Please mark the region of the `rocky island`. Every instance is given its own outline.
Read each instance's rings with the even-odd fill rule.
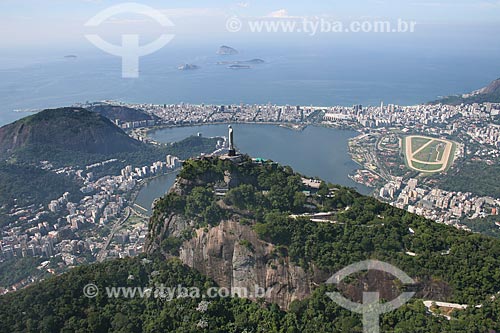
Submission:
[[[222,46],[221,46],[217,52],[218,55],[235,55],[239,53],[237,50],[231,47],[224,45]]]
[[[252,67],[248,65],[236,64],[232,64],[234,65],[230,65],[226,68],[231,69],[237,70],[242,69],[251,69]]]
[[[199,69],[199,66],[192,64],[183,64],[178,67],[178,70],[185,71],[195,70]]]
[[[231,65],[235,64],[236,65],[251,65],[249,64],[255,65],[264,64],[265,62],[264,60],[260,59],[251,59],[253,60],[237,61],[223,61],[217,62],[217,65]]]

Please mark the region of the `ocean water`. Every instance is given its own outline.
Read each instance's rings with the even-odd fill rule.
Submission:
[[[30,114],[25,112],[13,112],[17,109],[39,109],[64,106],[88,101],[113,100],[134,103],[194,103],[223,104],[236,103],[328,106],[333,105],[378,105],[382,102],[404,105],[422,103],[447,95],[471,91],[484,86],[500,76],[500,46],[496,33],[500,28],[487,26],[475,30],[469,26],[444,29],[442,25],[426,27],[426,31],[412,35],[354,35],[311,38],[292,36],[242,38],[238,36],[181,42],[181,36],[157,53],[141,58],[139,79],[122,79],[121,74],[121,59],[104,53],[88,45],[29,48],[0,50],[0,126]],[[354,183],[347,177],[356,167],[347,154],[347,140],[356,133],[314,127],[298,132],[277,127],[237,125],[237,145],[243,152],[288,164],[306,175],[317,176],[332,182],[354,187],[365,194],[368,189]],[[200,128],[181,128],[157,132],[157,139],[165,141],[177,141],[199,131],[208,136],[226,134],[226,126],[211,126]],[[175,178],[171,175],[152,182],[137,198],[148,209],[153,199],[163,195]],[[264,59],[265,63],[246,70],[232,70],[223,65],[217,65],[218,61],[250,60],[254,58]],[[218,56],[215,51],[224,44],[234,47],[241,52],[234,56]],[[180,71],[176,68],[184,63],[196,64],[201,68],[194,71]],[[78,55],[76,59],[65,59],[68,54]]]
[[[426,102],[443,95],[469,91],[483,86],[500,76],[499,48],[486,48],[486,43],[459,48],[459,39],[450,45],[415,38],[415,42],[390,40],[380,44],[355,40],[351,42],[313,41],[281,43],[236,41],[230,44],[241,52],[235,56],[217,56],[216,51],[223,42],[183,44],[173,43],[154,54],[141,58],[139,79],[121,79],[121,59],[90,48],[78,51],[68,48],[33,56],[28,51],[0,53],[0,126],[26,115],[12,110],[63,106],[80,102],[108,99],[141,103],[178,103],[182,102],[223,104],[234,103],[270,103],[297,105],[377,105],[381,102],[399,104],[412,104]],[[232,70],[216,62],[227,60],[248,60],[254,58],[264,59],[267,63],[244,70]],[[183,63],[192,63],[201,67],[198,71],[180,71],[176,68]],[[64,59],[65,54],[77,54],[77,59]]]

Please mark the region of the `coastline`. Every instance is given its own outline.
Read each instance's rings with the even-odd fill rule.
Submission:
[[[131,131],[132,132],[136,131],[152,142],[159,145],[164,145],[168,143],[158,142],[150,137],[149,133],[156,131],[167,129],[179,128],[200,127],[204,126],[227,125],[237,124],[248,125],[271,125],[296,131],[302,131],[311,126],[317,127],[330,128],[339,130],[352,131],[359,133],[360,134],[352,139],[354,139],[364,134],[365,134],[362,129],[351,126],[333,126],[333,124],[315,123],[305,123],[277,122],[266,122],[244,121],[224,121],[222,122],[213,122],[186,124],[174,125],[176,124],[166,124],[156,125],[152,127],[148,127],[138,128]]]
[[[154,180],[159,178],[162,177],[173,174],[179,171],[182,168],[175,168],[177,169],[170,170],[160,175],[156,175],[152,177],[145,179],[141,180],[136,186],[134,189],[133,200],[131,197],[130,204],[132,206],[136,204],[136,202],[137,198],[139,194],[144,188],[147,185]]]
[[[349,141],[356,139],[365,134],[362,129],[351,126],[332,126],[332,124],[310,123],[301,123],[301,124],[286,122],[288,123],[278,122],[254,122],[256,121],[236,122],[225,121],[223,122],[212,122],[188,124],[164,124],[152,127],[141,129],[142,136],[144,136],[147,140],[156,142],[152,133],[166,129],[187,128],[194,128],[196,133],[196,127],[234,124],[249,125],[255,125],[274,126],[299,132],[303,131],[309,126],[334,130],[339,131],[345,131],[350,132],[352,136]],[[364,166],[354,159],[348,143],[347,141],[346,145],[349,160],[355,163],[352,171],[347,174],[347,178],[357,184],[352,186],[360,186],[364,188],[363,193],[372,194],[374,190],[374,186],[367,186],[367,184],[363,182],[357,181],[354,177],[360,170],[364,169]],[[170,144],[175,141],[167,143],[161,142],[157,142],[157,144]]]
[[[356,128],[352,126],[333,126],[333,124],[315,123],[299,124],[287,122],[288,123],[278,122],[249,122],[237,121],[233,122],[227,121],[222,122],[213,122],[189,124],[176,125],[166,124],[158,125],[151,127],[138,128],[141,134],[143,134],[145,138],[158,144],[163,145],[168,144],[166,143],[158,142],[150,137],[149,133],[165,129],[199,127],[205,126],[226,125],[236,124],[251,125],[271,125],[300,132],[304,130],[309,126],[326,128],[347,131],[357,132],[359,134],[348,141],[354,140],[366,134],[360,128]],[[352,158],[352,154],[349,150],[349,155],[351,156],[351,160],[362,167],[363,165]]]
[[[272,125],[293,130],[297,131],[301,131],[310,126],[317,126],[317,124],[302,124],[278,122],[261,122],[247,121],[249,122],[241,121],[233,121],[235,122],[227,121],[222,122],[213,122],[186,124],[174,125],[170,124],[166,124],[156,125],[152,127],[147,127],[135,129],[141,131],[147,138],[152,139],[147,135],[151,132],[164,129],[179,128],[196,127],[218,125],[230,125],[234,124],[253,125]]]

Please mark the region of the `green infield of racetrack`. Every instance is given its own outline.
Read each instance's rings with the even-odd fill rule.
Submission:
[[[412,165],[409,164],[409,159],[406,155],[406,138],[409,136],[416,136],[414,135],[408,135],[406,136],[401,136],[401,147],[403,155],[403,159],[406,167],[414,171],[420,172],[424,174],[435,174],[442,166],[442,164],[433,165],[414,161],[411,161]],[[453,164],[457,146],[455,142],[448,140],[444,140],[452,143],[450,155],[446,164],[446,169],[441,172],[446,172],[450,169]],[[431,140],[440,140],[442,139],[428,138],[429,139],[418,138],[412,139],[412,148],[417,149],[427,143]],[[429,155],[428,147],[422,151],[426,151]],[[435,150],[436,145],[431,144],[430,147],[434,147]],[[422,170],[416,170],[416,168],[420,169]],[[436,141],[437,145],[438,141]]]

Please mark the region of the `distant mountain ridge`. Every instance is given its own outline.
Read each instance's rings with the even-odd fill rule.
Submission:
[[[114,105],[104,103],[100,104],[95,104],[90,106],[86,106],[85,109],[94,112],[98,113],[104,116],[112,121],[118,120],[122,122],[129,122],[149,120],[153,120],[156,118],[154,116],[150,115],[145,112],[141,110],[136,109],[121,105]]]
[[[432,102],[429,104],[439,104],[437,103],[456,105],[464,103],[500,103],[500,78],[493,81],[487,86],[472,92],[473,93],[445,97]]]
[[[0,128],[0,156],[6,157],[19,150],[41,145],[47,147],[76,152],[106,154],[139,151],[143,144],[136,140],[131,138],[122,130],[116,126],[107,118],[97,113],[81,108],[61,108],[57,109],[45,110]]]
[[[474,93],[481,94],[490,94],[498,92],[500,89],[500,78],[498,79],[497,79],[488,85],[488,86],[477,91]]]

